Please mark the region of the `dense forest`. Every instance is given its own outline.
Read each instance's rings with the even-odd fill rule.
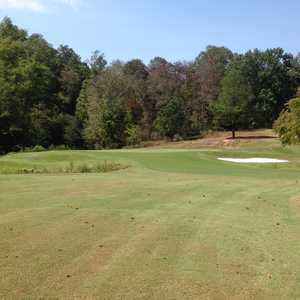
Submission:
[[[139,58],[126,62],[117,60],[108,64],[101,52],[95,51],[89,60],[84,61],[70,47],[63,45],[56,49],[52,46],[39,34],[30,34],[14,25],[7,16],[0,24],[0,152],[18,151],[38,145],[47,148],[63,145],[70,148],[91,149],[118,148],[139,145],[142,141],[165,138],[176,140],[200,136],[206,131],[212,129],[221,129],[232,130],[233,136],[236,129],[251,129],[263,127],[271,127],[289,100],[295,96],[300,82],[300,57],[287,53],[282,48],[249,51],[244,54],[237,54],[224,47],[209,46],[193,61],[170,62],[160,57],[154,57],[147,66]]]

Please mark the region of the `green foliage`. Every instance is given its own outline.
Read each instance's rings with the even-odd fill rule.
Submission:
[[[214,112],[215,121],[218,126],[223,128],[232,130],[233,138],[235,137],[235,131],[242,127],[246,128],[251,125],[249,124],[248,111],[249,104],[252,99],[252,95],[251,88],[246,80],[242,74],[241,64],[242,56],[237,56],[231,63],[222,83],[222,87],[220,95],[217,101],[213,104],[212,108]]]
[[[89,81],[87,80],[85,80],[82,85],[82,87],[78,99],[77,97],[76,106],[76,117],[79,122],[80,122],[81,126],[85,125],[88,119],[88,95]]]
[[[105,59],[105,58],[104,54],[97,50],[93,52],[89,62],[90,69],[93,76],[97,76],[99,74],[104,70],[107,64],[107,62]]]
[[[124,65],[124,69],[123,71],[125,75],[129,76],[133,76],[135,79],[140,80],[145,80],[147,79],[149,74],[147,68],[143,62],[139,59],[135,59],[128,62]]]
[[[85,136],[87,143],[94,145],[97,148],[119,148],[125,145],[126,135],[125,137],[127,115],[125,103],[126,90],[128,90],[128,86],[125,76],[114,70],[110,69],[103,71],[102,75],[94,82],[94,86],[89,97],[88,118],[85,130]]]
[[[249,111],[251,111],[251,122],[254,127],[271,127],[274,121],[278,116],[287,101],[293,97],[299,84],[299,69],[297,72],[297,67],[293,68],[294,60],[293,56],[290,54],[284,53],[284,49],[279,48],[269,49],[265,51],[256,50],[247,52],[244,56],[240,64],[244,80],[248,82],[253,96],[251,101],[249,104]]]
[[[161,66],[169,64],[167,63],[169,62],[165,59],[161,57],[155,57],[150,61],[149,66],[150,69],[154,69]]]
[[[154,57],[147,66],[139,59],[134,59],[127,62],[115,61],[108,65],[102,52],[95,51],[87,62],[83,62],[79,55],[67,45],[62,45],[55,49],[39,34],[29,34],[12,23],[9,18],[4,18],[0,24],[0,153],[19,150],[36,145],[46,147],[64,145],[69,148],[116,148],[137,145],[143,140],[148,140],[155,136],[173,138],[176,134],[176,139],[198,136],[202,132],[216,127],[228,129],[269,127],[278,116],[288,99],[291,99],[300,83],[300,57],[285,53],[281,48],[250,51],[243,55],[233,55],[231,51],[224,47],[208,46],[193,62],[176,62],[172,63],[161,57]]]
[[[120,100],[118,99],[103,99],[104,104],[103,107],[103,111],[101,128],[103,133],[102,138],[102,143],[105,148],[118,148],[123,146],[125,138],[124,134],[126,125],[126,112]]]
[[[64,132],[63,137],[64,142],[68,147],[73,148],[80,148],[82,147],[84,142],[83,139],[79,121],[78,122],[77,118],[71,115],[63,115],[64,120],[63,127]]]
[[[141,144],[142,140],[142,132],[140,126],[132,126],[126,129],[126,145],[129,146],[136,146]]]
[[[43,147],[44,146],[39,145],[35,145],[37,146],[33,147],[32,152],[42,152],[47,150]]]
[[[97,110],[90,111],[90,115],[87,127],[85,131],[85,136],[88,142],[93,144],[97,148],[120,148],[125,144],[125,140],[126,112],[120,100],[116,99],[106,99],[104,98],[100,100],[99,106],[95,109]]]
[[[228,48],[212,46],[207,46],[206,51],[200,53],[195,62],[194,68],[197,76],[196,81],[200,86],[199,92],[202,99],[204,99],[209,102],[217,99],[220,92],[221,82],[225,74],[228,65],[233,58],[233,54]]]
[[[0,37],[1,41],[3,39],[9,38],[13,40],[25,40],[27,35],[27,33],[25,30],[21,30],[15,25],[14,25],[9,17],[4,17],[1,23],[0,24]]]
[[[29,36],[25,31],[12,24],[11,19],[5,18],[0,24],[0,123],[4,124],[0,127],[0,151],[7,151],[39,144],[47,147],[52,144],[61,144],[66,143],[77,147],[77,138],[71,135],[77,125],[72,121],[68,115],[74,115],[76,103],[83,82],[89,71],[87,65],[81,62],[80,58],[73,50],[66,46],[61,46],[57,51],[44,40],[42,36],[35,34]]]
[[[65,113],[74,115],[76,108],[76,101],[80,93],[83,82],[87,78],[89,74],[89,70],[86,64],[81,62],[81,58],[75,53],[75,51],[67,46],[60,46],[57,51],[58,51],[59,71],[60,73],[59,78],[59,82],[60,88],[58,96],[59,96],[59,101],[60,109]]]
[[[182,134],[184,122],[184,117],[183,102],[181,98],[172,98],[160,111],[156,120],[155,125],[158,132],[164,136],[171,138],[173,138],[175,134]]]
[[[52,134],[53,120],[52,116],[51,111],[47,109],[42,106],[37,106],[33,108],[32,108],[30,116],[31,121],[31,125],[29,130],[31,138],[32,143],[38,145],[44,145],[42,146],[47,147],[51,144],[52,140]]]
[[[281,113],[278,119],[274,123],[273,127],[276,133],[278,133],[283,144],[284,145],[289,145],[300,144],[300,88],[299,88],[296,97],[288,102],[285,109]]]
[[[268,49],[265,51],[253,50],[248,52],[244,55],[235,56],[227,70],[223,82],[219,104],[215,110],[217,123],[221,124],[223,128],[228,128],[231,122],[235,123],[234,127],[254,128],[263,127],[270,127],[279,114],[287,100],[292,97],[299,82],[299,68],[298,64],[294,62],[293,56],[285,53],[280,47],[276,49]],[[224,106],[228,108],[235,107],[235,110],[224,111]],[[220,122],[219,117],[227,116],[224,120]],[[224,101],[224,94],[231,95],[231,100],[228,100],[230,97],[226,96]],[[295,65],[292,73],[291,66]],[[238,101],[235,105],[234,101]],[[227,97],[227,104],[225,102]],[[238,97],[232,97],[234,95]]]
[[[23,152],[42,152],[47,151],[47,149],[41,145],[37,145],[33,147],[27,147],[23,149]]]

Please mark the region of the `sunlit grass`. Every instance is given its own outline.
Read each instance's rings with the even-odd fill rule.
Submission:
[[[0,299],[214,299],[297,299],[300,294],[299,276],[300,272],[300,184],[300,147],[285,148],[265,142],[247,144],[237,149],[205,148],[191,150],[171,149],[153,149],[106,151],[54,151],[35,153],[12,154],[0,157],[0,171],[27,169],[41,170],[46,169],[50,173],[0,174],[0,264],[1,268],[0,285]],[[291,160],[289,164],[279,165],[265,164],[243,165],[218,161],[219,157],[267,157]],[[115,166],[131,166],[112,173]]]

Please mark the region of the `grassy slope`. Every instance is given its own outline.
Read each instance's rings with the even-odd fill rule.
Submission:
[[[55,298],[146,299],[295,299],[300,297],[300,241],[299,237],[300,229],[300,163],[300,148],[281,149],[266,141],[236,150],[150,150],[90,152],[81,151],[34,153],[11,155],[0,158],[0,168],[13,168],[66,165],[70,160],[92,162],[107,159],[131,164],[131,169],[105,174],[42,175],[0,175],[0,298]],[[287,165],[239,165],[216,161],[217,156],[263,156],[289,159],[294,163]]]

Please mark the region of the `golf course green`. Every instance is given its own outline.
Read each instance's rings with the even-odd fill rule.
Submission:
[[[9,154],[0,157],[0,234],[0,299],[300,299],[300,147],[281,147],[278,142],[268,141],[252,142],[237,149],[208,148],[190,149],[148,149],[103,151],[57,151]],[[106,161],[117,163],[127,167],[117,171],[102,173],[59,173],[54,170],[67,168],[70,163],[92,165]],[[238,164],[216,160],[219,157],[264,157],[289,160],[288,164]],[[41,170],[47,168],[48,174],[16,174],[23,169]]]

